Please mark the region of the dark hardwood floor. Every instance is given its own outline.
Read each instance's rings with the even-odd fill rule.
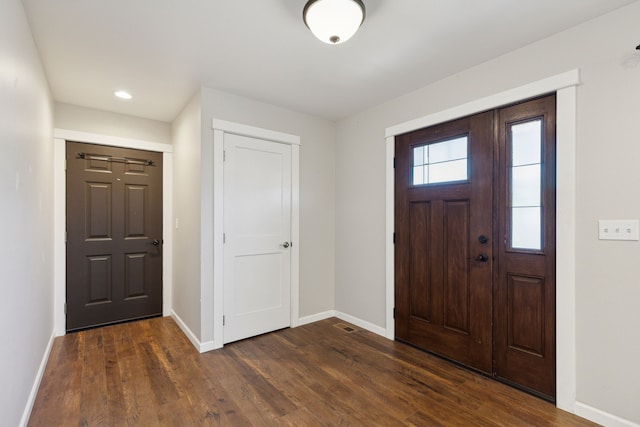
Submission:
[[[335,325],[345,323],[334,318],[293,329],[288,329],[227,345],[224,349],[199,354],[170,318],[157,318],[70,334],[56,338],[29,422],[29,426],[196,426],[200,425],[257,426],[328,426],[586,426],[594,424],[556,409],[553,405],[400,343],[390,341],[363,330],[348,332]]]

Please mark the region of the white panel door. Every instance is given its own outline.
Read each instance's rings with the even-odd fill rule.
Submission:
[[[225,134],[224,147],[225,152],[224,173],[224,231],[225,235],[224,252],[224,344],[291,326],[291,257],[290,253],[291,219],[291,146],[243,136]]]

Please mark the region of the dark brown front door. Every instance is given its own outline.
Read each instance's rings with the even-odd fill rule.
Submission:
[[[395,324],[396,338],[493,376],[550,400],[555,399],[555,94],[409,133],[396,137],[395,200]]]
[[[162,314],[162,153],[68,142],[66,148],[67,176],[66,195],[67,233],[67,292],[67,320],[66,327],[68,331]]]
[[[487,373],[491,372],[492,332],[491,328],[492,304],[492,212],[493,112],[488,112],[396,137],[395,201],[396,241],[395,251],[396,281],[396,338],[436,353]]]

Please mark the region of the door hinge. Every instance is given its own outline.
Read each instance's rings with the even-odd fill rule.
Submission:
[[[224,327],[226,322],[226,317],[227,316],[223,315],[223,320],[222,318],[223,322],[222,321],[223,325]]]
[[[394,306],[393,311],[393,319],[397,318],[396,317],[396,309]]]
[[[394,156],[393,161],[393,167],[395,170],[396,166],[396,159]]]
[[[392,238],[393,244],[397,243],[396,242],[396,234],[394,231]]]
[[[65,301],[64,306],[64,313],[66,316],[67,312],[67,304]]]
[[[226,243],[226,233],[223,233],[223,244]]]
[[[226,150],[223,150],[223,162],[226,161]]]

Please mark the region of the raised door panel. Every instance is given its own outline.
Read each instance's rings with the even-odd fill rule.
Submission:
[[[147,289],[149,282],[147,271],[149,267],[147,261],[149,257],[146,253],[139,253],[135,254],[125,254],[125,286],[124,299],[140,298],[144,298],[148,297],[148,291]]]
[[[110,183],[86,182],[86,206],[85,210],[86,214],[86,240],[103,240],[112,238],[112,187]]]
[[[138,238],[147,238],[147,223],[149,219],[148,204],[148,186],[134,185],[125,185],[125,216],[124,220],[125,228],[125,239]]]
[[[86,284],[86,305],[110,303],[112,300],[112,260],[111,256],[90,256],[86,258],[87,281]]]
[[[470,287],[469,244],[470,240],[469,227],[470,204],[469,200],[461,201],[457,200],[445,202],[444,245],[444,327],[468,335],[470,331]]]
[[[517,351],[541,357],[545,356],[544,340],[546,311],[545,306],[545,283],[543,278],[528,277],[509,274],[507,280],[507,297],[508,313],[507,317],[508,341],[508,346],[511,351]]]
[[[431,203],[427,202],[410,203],[410,225],[412,232],[409,238],[411,239],[409,256],[410,256],[409,280],[410,306],[410,314],[412,318],[430,322],[434,322],[433,309],[433,293],[431,275],[431,263],[427,261],[432,250],[429,233],[431,229]]]

